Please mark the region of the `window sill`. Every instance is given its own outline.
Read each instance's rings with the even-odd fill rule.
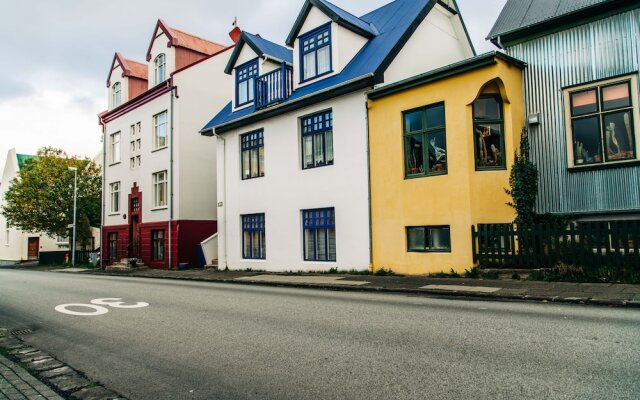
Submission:
[[[113,162],[108,165],[110,167],[115,166],[121,164],[121,161],[116,161],[118,162]]]
[[[337,263],[337,260],[303,260],[303,263],[309,263],[307,264],[316,263]]]
[[[334,72],[332,69],[326,72],[304,80],[300,80],[299,84],[302,85],[309,83],[317,79],[333,73]]]
[[[408,253],[427,253],[446,254],[450,254],[452,253],[451,249],[447,249],[449,250],[407,250]]]
[[[242,258],[242,261],[247,262],[264,263],[266,263],[266,258],[260,259],[254,259],[246,258]]]
[[[440,172],[427,174],[415,175],[407,175],[405,176],[405,180],[410,180],[424,178],[435,177],[440,176],[444,176],[448,175],[448,171],[442,171]]]
[[[480,172],[501,171],[506,171],[507,169],[507,167],[506,166],[498,167],[477,167],[476,165],[475,170],[476,172]]]
[[[117,216],[121,215],[121,212],[116,212],[112,213],[109,213],[108,216]]]
[[[640,160],[635,159],[631,160],[613,162],[594,164],[587,165],[581,166],[572,166],[568,167],[568,171],[572,173],[576,173],[584,171],[605,170],[610,169],[640,166]]]
[[[164,206],[160,207],[156,207],[151,209],[150,211],[158,211],[167,210],[168,208],[168,206]]]
[[[263,173],[262,175],[254,177],[245,177],[247,178],[243,177],[240,179],[243,181],[248,181],[261,178],[264,178],[265,176]]]
[[[332,163],[320,165],[313,166],[309,167],[305,167],[303,166],[302,170],[304,171],[308,170],[312,170],[325,167],[329,167],[334,165],[333,161]]]
[[[166,144],[165,146],[157,148],[152,150],[151,153],[154,153],[168,148],[168,147]]]

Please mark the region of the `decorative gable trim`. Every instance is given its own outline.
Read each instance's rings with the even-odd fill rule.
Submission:
[[[265,53],[251,38],[251,36],[243,31],[240,36],[238,40],[227,64],[224,71],[227,74],[231,74],[236,64],[237,60],[241,53],[244,44],[246,44],[255,52],[257,56],[268,59],[278,64],[287,63],[285,64],[292,65],[289,61],[280,59],[270,54]]]
[[[124,58],[119,52],[116,52],[113,59],[109,75],[106,84],[107,84],[107,88],[111,87],[111,77],[113,76],[113,72],[118,68],[122,68],[122,77],[130,77],[147,81],[146,65]]]
[[[168,26],[163,20],[159,19],[154,30],[151,41],[149,45],[146,57],[146,61],[151,61],[151,50],[155,41],[163,34],[166,35],[169,40],[167,44],[168,48],[175,46],[178,47],[182,47],[207,56],[217,52],[227,47],[181,31]]]
[[[287,46],[293,47],[296,39],[312,7],[316,7],[334,22],[368,39],[375,37],[378,33],[375,27],[344,11],[339,13],[335,10],[325,0],[307,0],[298,16],[286,41]]]

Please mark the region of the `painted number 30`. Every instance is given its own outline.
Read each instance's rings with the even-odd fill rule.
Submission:
[[[101,299],[95,299],[90,301],[91,304],[73,303],[59,305],[55,307],[55,310],[61,313],[76,316],[96,316],[105,314],[109,312],[108,307],[120,309],[131,309],[147,307],[149,304],[145,302],[139,302],[131,304],[127,304],[120,298],[103,298]],[[92,311],[73,311],[68,308],[81,309],[89,309]]]

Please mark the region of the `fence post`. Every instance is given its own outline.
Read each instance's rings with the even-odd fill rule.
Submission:
[[[473,259],[473,263],[479,263],[479,258],[477,252],[477,248],[476,241],[477,237],[475,225],[472,225],[471,228],[472,247]]]

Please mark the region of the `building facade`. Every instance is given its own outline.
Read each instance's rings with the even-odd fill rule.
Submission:
[[[453,270],[462,272],[474,264],[470,227],[477,224],[511,223],[515,217],[513,209],[506,204],[511,200],[504,189],[508,187],[510,170],[524,124],[522,84],[521,74],[524,64],[501,53],[487,53],[371,91],[368,95],[371,190],[371,226],[374,270],[390,269],[397,273],[417,275]]]
[[[205,135],[216,136],[218,144],[218,207],[220,267],[234,269],[252,268],[271,271],[349,269],[368,269],[371,265],[371,251],[366,91],[473,56],[474,52],[455,1],[397,0],[358,18],[324,0],[307,0],[291,30],[285,47],[244,32],[226,68],[235,84],[229,95],[231,101],[200,131]]]
[[[581,220],[640,219],[640,122],[638,96],[639,91],[638,72],[640,66],[640,5],[637,1],[611,0],[588,0],[540,2],[509,0],[488,37],[496,44],[505,49],[508,54],[527,63],[528,67],[523,74],[525,93],[525,112],[528,117],[532,158],[539,168],[539,187],[537,209],[538,213],[567,214]]]
[[[154,268],[174,268],[182,264],[194,266],[200,264],[198,244],[217,232],[215,168],[216,162],[215,143],[196,134],[209,117],[210,107],[223,106],[227,98],[219,94],[231,91],[231,80],[223,71],[232,48],[205,40],[170,27],[160,19],[156,25],[146,56],[146,64],[128,60],[116,52],[107,83],[109,94],[109,109],[99,116],[104,138],[103,199],[103,259],[108,265],[126,258],[138,258],[144,265]]]

